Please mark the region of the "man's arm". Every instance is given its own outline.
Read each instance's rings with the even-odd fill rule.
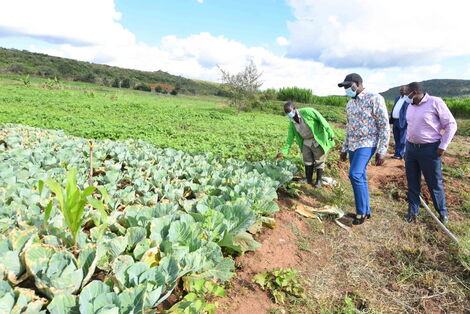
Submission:
[[[436,108],[439,119],[440,120],[441,128],[445,130],[445,132],[442,137],[439,147],[442,151],[446,150],[448,146],[456,132],[457,128],[457,124],[455,119],[450,111],[448,107],[442,99],[437,98],[436,104]]]
[[[387,153],[389,143],[390,135],[390,127],[388,119],[388,115],[386,106],[384,98],[381,96],[372,98],[374,102],[373,107],[373,116],[374,116],[378,132],[377,154],[383,156]]]
[[[286,155],[287,155],[292,144],[294,140],[294,126],[292,122],[289,124],[287,138],[285,143],[281,151],[281,154]]]

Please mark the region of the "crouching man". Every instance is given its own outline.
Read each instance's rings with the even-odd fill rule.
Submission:
[[[277,160],[287,155],[290,148],[295,139],[301,150],[305,167],[306,182],[319,189],[322,185],[322,177],[324,170],[328,151],[335,145],[334,138],[334,133],[329,124],[319,112],[312,108],[306,108],[296,109],[292,102],[289,102],[284,105],[284,110],[287,116],[291,121],[288,128],[288,132],[286,142],[282,150],[276,157]],[[316,180],[313,184],[313,175],[316,170]]]

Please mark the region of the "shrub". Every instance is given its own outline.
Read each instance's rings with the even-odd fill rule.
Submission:
[[[109,87],[111,84],[108,78],[106,77],[105,76],[102,80],[102,84],[105,86]]]
[[[303,103],[311,103],[314,96],[312,92],[312,90],[295,87],[289,87],[287,88],[281,88],[277,94],[278,99],[280,100],[287,101],[291,101]]]
[[[445,98],[444,101],[454,116],[454,117],[459,118],[470,118],[470,98]]]
[[[115,78],[113,81],[111,86],[115,88],[119,88],[120,86],[120,82],[118,78]]]
[[[328,96],[322,97],[313,95],[311,99],[311,102],[315,104],[316,104],[339,107],[345,107],[348,101],[348,99],[345,95],[344,97],[340,96]]]
[[[149,92],[151,92],[152,89],[151,88],[148,84],[144,83],[139,83],[141,84],[137,84],[134,88],[135,90],[139,90]]]
[[[263,101],[267,101],[276,100],[278,96],[277,91],[274,89],[267,89],[261,93],[261,97],[260,97]]]
[[[258,89],[262,86],[261,77],[262,73],[258,71],[257,67],[252,60],[245,66],[243,71],[236,74],[232,74],[218,67],[222,75],[222,81],[229,96],[229,105],[237,110],[238,114],[241,110],[245,110],[251,108],[253,103],[257,100]]]
[[[19,73],[24,73],[25,71],[25,69],[23,65],[21,64],[16,63],[9,65],[7,69],[8,72]]]
[[[159,85],[158,84],[155,88],[155,92],[159,93],[163,93],[162,92],[164,89]]]
[[[178,94],[178,90],[177,89],[173,89],[170,93],[171,95],[176,96]]]
[[[45,66],[39,66],[36,71],[36,74],[40,76],[52,78],[58,75],[57,71],[53,68]]]
[[[96,81],[96,79],[95,74],[94,74],[90,72],[85,74],[79,75],[79,76],[75,78],[75,82],[76,81],[91,83],[95,83]]]
[[[124,78],[121,83],[121,88],[131,88],[131,80],[128,78]]]

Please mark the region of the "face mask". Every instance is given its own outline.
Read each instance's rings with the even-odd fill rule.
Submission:
[[[356,91],[352,90],[352,87],[350,87],[346,89],[345,92],[347,96],[351,98],[356,97]]]
[[[410,98],[407,94],[406,96],[405,94],[404,99],[405,102],[410,104],[413,103],[413,98]]]
[[[295,115],[295,111],[294,110],[290,112],[286,115],[290,118],[293,119]]]

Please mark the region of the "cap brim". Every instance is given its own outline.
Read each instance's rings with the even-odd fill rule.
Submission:
[[[352,82],[350,81],[344,81],[340,83],[339,82],[338,87],[342,87],[352,84]]]

